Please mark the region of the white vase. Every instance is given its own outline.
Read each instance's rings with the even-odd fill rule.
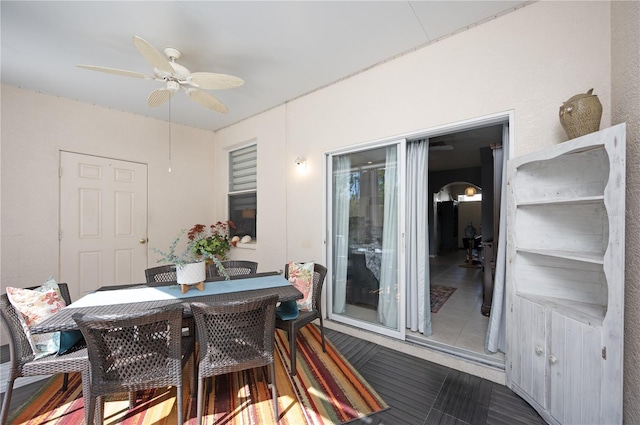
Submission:
[[[204,261],[200,261],[202,262],[190,263],[176,266],[177,283],[180,284],[192,285],[197,284],[206,280],[206,265]]]

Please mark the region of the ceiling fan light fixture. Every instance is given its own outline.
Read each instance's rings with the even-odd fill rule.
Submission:
[[[173,93],[174,93],[180,90],[180,84],[176,81],[171,80],[167,81],[167,89]]]

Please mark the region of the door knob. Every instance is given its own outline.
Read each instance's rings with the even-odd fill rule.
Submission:
[[[148,241],[144,238],[140,238],[142,239],[139,239],[139,243],[142,244],[144,244]]]

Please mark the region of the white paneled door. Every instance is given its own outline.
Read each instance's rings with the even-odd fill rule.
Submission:
[[[102,286],[144,282],[144,272],[147,262],[147,166],[143,164],[61,151],[60,165],[60,281],[69,283],[72,299],[75,299]]]

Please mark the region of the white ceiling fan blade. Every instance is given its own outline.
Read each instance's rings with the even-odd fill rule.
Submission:
[[[153,79],[153,78],[137,72],[118,69],[113,68],[103,67],[88,65],[75,65],[78,67],[94,71],[98,71],[113,74],[137,78],[149,79]]]
[[[148,98],[148,107],[156,107],[168,102],[175,92],[176,91],[166,88],[160,88],[151,92]]]
[[[220,113],[228,113],[228,108],[220,101],[210,94],[198,89],[190,88],[186,90],[186,91],[190,98],[194,101],[208,108]]]
[[[146,61],[154,67],[163,72],[167,73],[171,75],[174,73],[174,70],[165,56],[149,43],[143,39],[137,36],[133,36],[133,41],[135,46],[142,55]]]
[[[235,88],[244,85],[244,80],[234,76],[225,74],[205,72],[196,72],[191,74],[191,81],[199,87],[203,89],[222,89]]]

